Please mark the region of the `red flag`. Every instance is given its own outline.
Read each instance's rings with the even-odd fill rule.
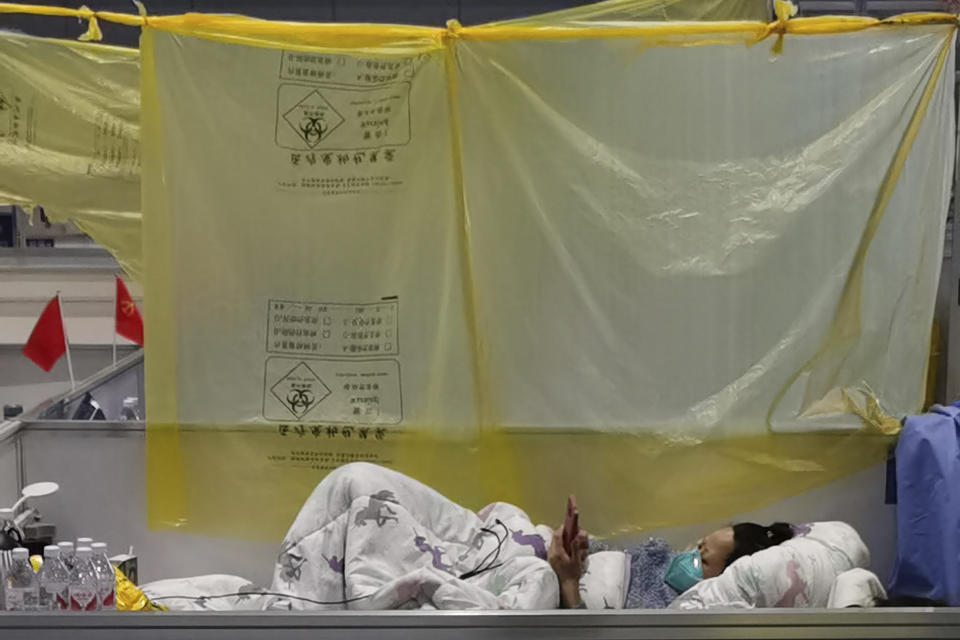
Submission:
[[[23,354],[45,371],[50,371],[56,362],[66,351],[66,342],[59,302],[59,298],[55,296],[46,306],[33,329],[29,338],[22,350]]]
[[[144,342],[143,337],[143,324],[142,319],[136,306],[122,280],[116,276],[116,308],[115,312],[116,322],[116,333],[137,344],[142,347]]]

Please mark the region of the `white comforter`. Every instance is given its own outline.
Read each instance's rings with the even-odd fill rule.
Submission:
[[[496,503],[475,514],[409,477],[375,465],[356,463],[336,469],[317,486],[286,535],[276,563],[271,591],[288,595],[292,609],[365,609],[424,608],[449,609],[552,609],[558,606],[557,578],[545,560],[551,532],[547,527],[533,525],[522,510],[504,503]],[[468,578],[463,575],[479,570],[478,574]]]

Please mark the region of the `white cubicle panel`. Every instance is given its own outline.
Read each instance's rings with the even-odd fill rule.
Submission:
[[[47,480],[58,482],[62,488],[57,494],[34,501],[46,520],[57,525],[59,539],[69,539],[84,536],[107,542],[111,553],[123,553],[132,545],[138,558],[140,583],[165,578],[214,573],[228,573],[242,576],[260,584],[269,584],[279,541],[251,541],[231,539],[217,539],[171,531],[149,531],[146,525],[144,477],[144,433],[142,423],[125,423],[51,421],[31,424],[21,432],[25,483]]]
[[[0,436],[0,506],[10,506],[19,498],[19,473],[17,441],[17,435],[12,435],[6,439]],[[4,423],[0,423],[0,432],[2,432]]]

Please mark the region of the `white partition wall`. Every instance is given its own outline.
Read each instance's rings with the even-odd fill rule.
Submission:
[[[62,488],[56,494],[34,501],[45,520],[57,525],[58,538],[65,539],[87,536],[107,542],[111,553],[124,553],[132,545],[138,558],[140,581],[213,573],[228,573],[242,576],[260,584],[269,584],[277,545],[275,541],[253,541],[210,538],[171,531],[148,531],[144,509],[144,482],[143,463],[144,433],[142,423],[99,423],[60,421],[31,424],[20,432],[25,483],[47,480],[58,482]],[[255,509],[251,508],[251,518],[256,518]]]
[[[17,435],[12,435],[7,440],[0,436],[0,505],[8,506],[15,502],[19,493],[20,480],[19,475],[19,461],[17,439]],[[0,423],[0,435],[3,431],[2,426],[5,423]]]

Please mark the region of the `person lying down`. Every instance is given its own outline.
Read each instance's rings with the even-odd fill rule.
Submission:
[[[569,518],[560,529],[534,525],[520,508],[504,503],[493,503],[474,513],[415,480],[397,472],[371,464],[353,463],[337,469],[320,482],[302,507],[281,544],[269,590],[242,582],[225,592],[228,576],[213,576],[160,583],[143,587],[147,596],[173,608],[301,610],[455,609],[658,608],[669,607],[688,609],[723,607],[826,606],[832,582],[840,573],[869,564],[869,555],[855,531],[844,523],[820,523],[795,527],[780,522],[767,527],[745,522],[706,534],[692,549],[678,552],[656,538],[628,550],[608,550],[572,529]]]
[[[629,574],[623,608],[638,608],[651,609],[666,608],[680,595],[701,581],[719,576],[727,567],[740,558],[771,547],[794,537],[793,525],[780,522],[769,526],[763,526],[753,523],[742,523],[716,530],[700,539],[694,548],[681,552],[673,551],[665,540],[653,537],[645,543],[625,550],[629,557]],[[548,561],[556,574],[559,584],[561,606],[565,608],[587,608],[581,598],[581,580],[590,555],[610,548],[582,535],[576,539],[572,551],[563,542],[562,529],[556,529],[548,551]]]

